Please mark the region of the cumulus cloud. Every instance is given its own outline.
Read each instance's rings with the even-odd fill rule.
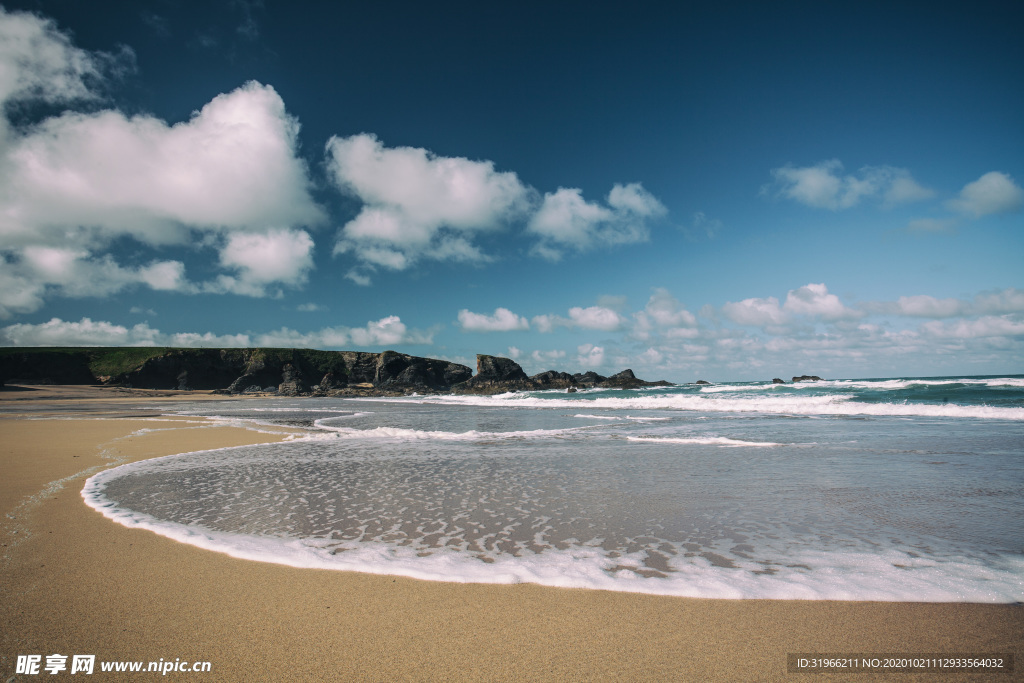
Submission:
[[[605,348],[587,343],[577,347],[577,362],[581,367],[588,368],[598,368],[603,366],[605,362]]]
[[[603,306],[591,306],[586,308],[580,307],[569,308],[568,317],[547,314],[535,316],[532,320],[533,325],[538,331],[546,333],[551,332],[557,327],[593,330],[614,331],[622,328],[626,321],[620,314],[610,308]]]
[[[229,236],[220,254],[220,261],[223,266],[236,272],[236,276],[221,276],[214,289],[221,288],[226,291],[255,296],[263,296],[269,284],[274,283],[295,286],[303,284],[313,266],[313,241],[307,232],[300,230],[277,230],[266,233],[235,233]]]
[[[348,137],[331,137],[326,146],[328,172],[338,189],[359,199],[364,205],[359,214],[342,228],[335,246],[335,254],[352,252],[358,259],[372,266],[402,271],[420,259],[479,262],[486,257],[471,241],[476,234],[499,229],[528,209],[530,190],[520,182],[515,173],[496,171],[492,162],[437,156],[422,148],[403,147],[387,148],[373,135],[361,134]]]
[[[1,193],[0,233],[7,245],[44,240],[51,242],[66,241],[69,231],[84,245],[127,235],[149,246],[189,242],[189,231],[262,230],[319,222],[324,215],[310,197],[306,166],[295,154],[298,126],[273,88],[251,82],[233,92],[216,97],[189,121],[172,126],[147,115],[129,118],[113,110],[86,115],[71,112],[45,120],[4,149],[5,186]]]
[[[76,48],[66,34],[62,33],[52,21],[33,14],[21,12],[8,12],[0,6],[0,102],[28,99],[45,101],[50,103],[97,99],[96,89],[103,83],[109,73],[134,68],[134,54],[124,47],[119,54],[92,53]]]
[[[843,164],[838,160],[834,159],[805,167],[784,166],[771,171],[775,183],[762,188],[763,193],[775,192],[775,194],[813,207],[829,209],[834,211],[850,208],[869,198],[876,198],[886,207],[927,199],[933,196],[934,192],[920,185],[907,170],[888,166],[864,166],[855,174],[843,174]]]
[[[403,344],[427,344],[432,342],[431,334],[408,329],[397,316],[389,316],[360,327],[327,327],[318,331],[302,333],[286,328],[260,334],[219,335],[212,333],[183,332],[166,334],[143,323],[130,327],[84,318],[76,322],[55,318],[40,324],[19,323],[0,328],[0,345],[15,346],[160,346],[183,347],[250,347],[255,346],[325,348],[338,348],[352,345],[382,347]]]
[[[89,318],[83,318],[77,322],[66,322],[58,318],[52,318],[49,322],[38,324],[16,324],[0,329],[0,339],[5,345],[18,346],[150,346],[157,345],[158,332],[143,323],[130,328],[102,321],[94,321]]]
[[[298,122],[286,112],[283,101],[273,88],[253,82],[215,98],[187,121],[172,125],[148,115],[129,116],[111,109],[82,113],[70,110],[17,129],[0,116],[0,278],[20,283],[24,296],[0,295],[0,317],[38,309],[49,295],[106,295],[132,285],[179,291],[232,291],[260,296],[267,282],[301,285],[311,262],[286,249],[278,261],[263,259],[258,270],[249,267],[253,253],[244,253],[244,234],[281,245],[281,235],[291,235],[291,246],[302,248],[309,235],[296,226],[321,223],[325,213],[311,198],[308,170],[297,154]],[[0,10],[0,103],[7,114],[12,103],[41,101],[66,105],[83,100],[102,101],[98,94],[109,74],[132,63],[130,51],[117,56],[80,50],[50,21],[28,14]],[[182,262],[152,255],[147,266],[129,266],[121,262],[112,245],[146,251],[173,245],[207,247],[221,245],[221,263],[231,274],[209,285],[188,284]]]
[[[490,315],[474,313],[466,309],[459,310],[458,317],[460,326],[463,331],[474,332],[490,332],[499,331],[503,332],[529,329],[529,322],[523,317],[517,315],[508,309],[499,307]]]
[[[828,321],[860,318],[863,314],[859,311],[849,308],[842,304],[837,296],[829,293],[825,283],[812,284],[812,283],[788,292],[784,308],[787,312],[799,315],[811,316]]]
[[[608,195],[605,205],[584,200],[581,189],[561,188],[553,193],[546,193],[539,209],[528,222],[526,231],[541,238],[532,250],[534,254],[553,261],[561,259],[565,250],[584,251],[599,247],[642,242],[649,238],[648,221],[666,213],[665,207],[638,182],[626,185],[616,184]]]
[[[644,310],[635,314],[634,335],[640,338],[647,338],[652,331],[656,329],[674,331],[684,329],[688,330],[696,327],[697,323],[696,317],[682,306],[680,302],[665,288],[655,288]]]
[[[941,299],[927,295],[900,296],[895,302],[867,302],[862,307],[865,311],[878,314],[939,319],[969,316],[998,315],[1016,313],[1024,313],[1024,289],[1008,288],[1003,290],[983,292],[978,294],[969,300],[965,299],[947,298]]]
[[[922,331],[926,334],[937,338],[966,339],[1001,337],[1019,337],[1024,336],[1024,320],[1016,319],[1011,316],[985,316],[972,320],[963,320],[952,322],[931,321],[922,325]]]
[[[958,197],[947,202],[947,206],[957,212],[978,217],[986,215],[1019,211],[1024,205],[1024,192],[1008,174],[993,171],[983,175],[977,180],[966,185]]]
[[[862,312],[845,306],[835,294],[830,294],[824,283],[811,283],[788,292],[784,305],[776,297],[758,298],[751,298],[738,302],[728,302],[722,306],[722,312],[725,317],[741,325],[761,327],[778,327],[793,322],[795,315],[831,322],[855,319],[863,316]]]

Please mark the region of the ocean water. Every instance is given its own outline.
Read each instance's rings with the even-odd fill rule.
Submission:
[[[293,565],[400,575],[431,580],[494,583],[518,582],[696,597],[921,601],[1024,602],[1024,376],[843,380],[784,385],[756,382],[636,390],[519,393],[489,397],[421,396],[381,399],[260,399],[175,405],[170,412],[273,425],[302,425],[311,434],[283,443],[190,453],[125,465],[89,478],[82,494],[87,503],[116,521],[238,557]]]

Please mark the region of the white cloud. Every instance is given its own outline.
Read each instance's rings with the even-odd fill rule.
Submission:
[[[424,149],[408,147],[387,148],[373,135],[361,134],[345,138],[333,136],[326,145],[328,170],[338,188],[362,201],[364,206],[359,215],[343,227],[335,247],[335,254],[353,252],[359,259],[375,266],[402,271],[420,258],[478,262],[486,257],[469,240],[476,233],[498,230],[528,209],[530,192],[512,172],[497,172],[492,162],[437,156]]]
[[[405,325],[398,316],[388,316],[377,321],[368,323],[364,328],[353,328],[349,331],[353,343],[360,346],[382,346],[402,344],[415,344],[430,343],[432,340],[430,336],[422,333],[410,333]]]
[[[725,317],[740,325],[757,326],[782,325],[790,321],[790,316],[782,310],[778,299],[773,297],[765,298],[750,298],[737,302],[726,302],[722,307],[722,312]]]
[[[604,306],[574,307],[570,309],[568,318],[557,315],[546,314],[535,316],[532,320],[534,327],[542,333],[552,332],[556,327],[563,327],[575,329],[582,329],[612,331],[620,329],[626,322],[622,316],[610,308]]]
[[[905,316],[933,318],[946,318],[965,314],[968,309],[967,303],[953,298],[939,299],[926,295],[917,295],[913,296],[900,296],[892,313]]]
[[[671,295],[666,288],[655,288],[642,314],[644,320],[659,327],[673,327],[684,326],[691,327],[697,324],[696,317],[684,308],[680,302]]]
[[[0,337],[5,345],[18,346],[150,346],[157,345],[158,332],[143,323],[130,328],[102,321],[93,321],[89,318],[83,318],[77,322],[66,322],[58,318],[52,318],[49,322],[38,324],[16,324],[0,329]]]
[[[927,295],[900,296],[895,302],[869,302],[861,306],[865,311],[878,314],[940,319],[965,316],[998,315],[1012,313],[1024,313],[1024,289],[1009,288],[999,291],[980,292],[971,300],[950,298],[940,299]]]
[[[323,214],[310,197],[306,166],[296,155],[298,123],[286,113],[283,102],[273,88],[251,82],[233,92],[217,96],[189,121],[172,126],[150,116],[127,117],[115,110],[86,115],[70,112],[44,121],[24,135],[15,138],[4,151],[4,189],[0,191],[0,233],[7,247],[22,243],[66,243],[69,233],[84,246],[127,235],[149,246],[190,242],[189,231],[264,230],[322,221]]]
[[[428,344],[432,342],[431,334],[408,329],[397,316],[389,316],[360,327],[327,327],[318,331],[302,333],[287,328],[256,335],[249,334],[219,335],[212,333],[185,332],[166,334],[143,323],[130,327],[84,318],[76,322],[54,318],[47,322],[38,324],[18,323],[0,329],[0,345],[17,346],[136,346],[207,347],[250,347],[255,346],[321,348],[342,348],[350,346],[391,346],[401,344]]]
[[[0,294],[0,316],[38,309],[51,294],[78,296],[110,294],[131,285],[178,291],[242,291],[256,295],[275,271],[286,285],[302,284],[304,269],[274,269],[273,262],[256,271],[232,259],[239,233],[270,235],[321,222],[326,214],[312,201],[307,167],[297,154],[298,122],[285,111],[284,103],[273,88],[252,82],[215,98],[187,121],[172,125],[148,115],[127,116],[112,109],[81,113],[72,110],[16,129],[0,116],[0,255],[4,277],[19,284],[22,295]],[[14,102],[72,103],[87,100],[97,101],[108,74],[133,67],[133,55],[126,49],[119,55],[81,51],[50,21],[28,14],[0,10],[0,109]],[[176,245],[205,247],[228,244],[223,263],[237,274],[204,286],[188,283],[182,262],[160,258],[154,252],[145,267],[122,264],[110,249],[115,242],[136,252]]]
[[[118,56],[101,53],[90,53],[73,46],[69,37],[60,31],[51,20],[23,12],[8,12],[0,6],[0,102],[21,99],[29,99],[56,102],[96,99],[95,88],[104,81],[107,71],[132,67],[133,54],[127,48]]]
[[[569,309],[569,319],[573,325],[583,329],[611,331],[619,329],[623,324],[624,320],[619,314],[608,308],[600,306],[591,306],[586,308],[574,307]]]
[[[292,286],[304,284],[313,265],[312,255],[313,241],[307,232],[300,230],[275,230],[263,234],[235,233],[230,235],[221,251],[220,262],[224,267],[237,272],[238,277],[222,276],[220,283],[225,290],[253,296],[264,296],[268,284],[277,283]]]
[[[842,304],[836,295],[829,293],[824,283],[814,284],[812,283],[788,292],[784,308],[788,312],[799,315],[811,316],[830,321],[859,318],[863,315],[861,312],[848,308]]]
[[[993,171],[983,175],[977,180],[966,185],[962,190],[959,197],[946,203],[948,207],[958,212],[979,217],[991,214],[1019,211],[1024,205],[1024,192],[1008,174]]]
[[[781,305],[776,297],[758,298],[749,298],[737,303],[728,302],[721,307],[723,315],[734,322],[743,325],[767,328],[784,326],[794,321],[794,316],[801,316],[830,322],[855,319],[864,316],[863,312],[846,307],[835,294],[830,294],[824,283],[813,283],[788,291],[785,303]]]
[[[463,331],[474,332],[483,332],[525,330],[529,328],[529,322],[523,317],[517,315],[508,309],[499,307],[490,315],[474,313],[466,309],[460,310],[458,314],[459,324]]]
[[[1024,320],[1015,319],[1010,316],[985,316],[974,320],[964,320],[948,323],[937,321],[928,322],[922,325],[922,331],[928,335],[940,338],[949,338],[961,340],[966,339],[1001,337],[1005,336],[1014,337],[1024,336]]]
[[[566,249],[585,251],[594,248],[647,241],[649,237],[648,220],[666,214],[666,208],[637,182],[627,185],[615,184],[608,196],[606,206],[584,200],[581,190],[573,188],[560,188],[556,192],[545,194],[542,205],[527,224],[527,231],[541,238],[533,250],[534,254],[553,261],[559,260]]]
[[[1013,288],[1008,288],[1001,291],[982,292],[973,298],[973,311],[978,314],[1024,313],[1024,290]]]
[[[907,170],[888,166],[865,166],[856,174],[842,174],[843,166],[840,161],[833,159],[806,167],[785,166],[771,170],[774,181],[774,189],[777,194],[809,206],[834,210],[848,209],[871,197],[879,198],[885,207],[931,198],[934,192],[918,184]],[[773,189],[771,185],[761,189],[766,193]]]
[[[578,364],[584,368],[598,368],[603,366],[605,362],[605,348],[588,343],[577,347],[578,354],[577,359]]]

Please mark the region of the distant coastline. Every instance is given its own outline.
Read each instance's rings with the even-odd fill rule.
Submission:
[[[58,347],[50,348],[0,348],[0,384],[97,385],[129,389],[204,390],[233,395],[270,394],[289,396],[398,396],[424,392],[441,393],[491,394],[512,391],[555,389],[573,390],[596,387],[630,389],[655,386],[673,386],[671,382],[639,380],[629,369],[607,377],[592,371],[574,374],[551,370],[530,377],[511,359],[478,354],[476,371],[458,363],[386,351],[381,353],[268,348],[223,348],[203,349],[155,347]]]

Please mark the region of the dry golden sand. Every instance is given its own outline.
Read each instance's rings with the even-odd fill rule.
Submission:
[[[853,675],[787,674],[786,655],[793,652],[904,653],[1012,652],[1019,661],[1024,653],[1024,606],[1002,605],[681,599],[599,591],[555,589],[529,585],[479,585],[427,582],[384,576],[292,568],[234,559],[113,523],[83,504],[80,491],[87,475],[113,464],[186,451],[283,439],[234,427],[209,426],[197,420],[155,421],[134,417],[130,400],[100,398],[95,412],[81,418],[82,398],[33,405],[32,414],[14,415],[8,392],[2,392],[7,415],[0,415],[2,561],[0,591],[0,681],[52,679],[52,675],[13,676],[17,654],[95,654],[98,660],[196,660],[212,662],[212,673],[171,673],[171,678],[214,681],[393,680],[617,680],[630,681],[1023,680],[1022,661],[1013,675],[935,674]],[[96,680],[118,680],[118,674],[95,672]],[[142,673],[131,680],[149,680],[158,674]]]

